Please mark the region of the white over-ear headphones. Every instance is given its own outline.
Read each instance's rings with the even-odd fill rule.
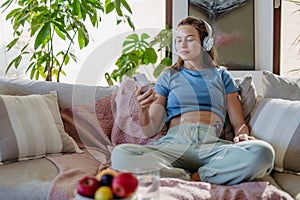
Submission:
[[[212,30],[211,26],[206,22],[207,21],[202,20],[204,23],[208,32],[208,36],[207,36],[204,38],[202,44],[203,42],[203,47],[206,51],[210,51],[212,49],[214,42]]]

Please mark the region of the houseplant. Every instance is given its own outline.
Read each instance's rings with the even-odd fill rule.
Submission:
[[[17,68],[25,55],[31,54],[30,61],[27,71],[31,70],[30,77],[37,79],[41,76],[48,81],[52,81],[52,76],[55,75],[59,83],[60,74],[64,74],[63,67],[67,65],[70,59],[76,60],[76,56],[70,50],[73,45],[78,45],[81,50],[89,44],[89,34],[85,24],[89,21],[93,27],[97,27],[101,19],[101,15],[115,12],[117,17],[117,24],[123,21],[129,24],[132,29],[135,29],[130,17],[132,12],[127,0],[105,0],[105,4],[98,0],[17,0],[7,0],[1,5],[2,11],[12,8],[5,17],[12,22],[14,38],[7,46],[7,51],[11,50],[17,43],[24,33],[29,32],[30,37],[34,39],[34,44],[26,43],[21,49],[19,54],[11,61],[7,67],[6,72],[13,66]],[[66,45],[66,49],[57,49],[54,41],[58,39],[64,41]]]
[[[111,74],[105,72],[105,77],[108,84],[112,85],[116,82],[121,82],[123,76],[125,75],[132,78],[132,75],[136,74],[140,66],[145,65],[149,67],[154,67],[153,75],[156,79],[166,66],[170,66],[172,62],[171,57],[171,49],[172,33],[168,26],[167,26],[162,30],[150,41],[150,36],[146,33],[142,33],[139,38],[139,34],[133,33],[127,36],[122,45],[123,48],[121,56],[118,58],[115,64],[118,68],[113,70]],[[157,66],[153,66],[158,62],[159,59],[159,63]],[[157,55],[160,53],[160,56]]]

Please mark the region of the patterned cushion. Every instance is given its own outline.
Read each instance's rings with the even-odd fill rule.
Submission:
[[[123,76],[117,95],[115,99],[115,105],[112,106],[113,110],[114,119],[114,123],[111,136],[112,143],[116,145],[124,143],[145,144],[151,144],[166,133],[166,126],[153,137],[147,138],[143,133],[138,120],[138,114],[139,106],[135,96],[135,84],[134,80],[126,76]]]
[[[101,142],[105,144],[103,137],[107,137],[110,141],[111,137],[111,134],[114,122],[112,111],[112,102],[114,101],[116,94],[113,93],[112,95],[102,98],[98,100],[94,103],[85,105],[79,105],[68,108],[64,108],[60,110],[61,115],[65,130],[76,142],[80,148],[84,148],[89,147],[99,148]]]
[[[257,108],[254,113],[249,123],[251,128],[251,134],[257,138],[269,142],[273,147],[275,151],[275,170],[281,171],[287,170],[300,172],[300,105],[300,101],[293,101],[281,99],[268,98],[264,98],[259,101]]]
[[[52,93],[41,95],[15,96],[5,95],[0,95],[0,155],[0,162],[14,161],[40,157],[49,154],[55,154],[65,152],[81,152],[75,142],[64,130],[63,124],[60,116],[56,92],[50,92]]]

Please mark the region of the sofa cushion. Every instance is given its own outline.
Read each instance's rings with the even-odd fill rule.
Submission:
[[[124,75],[115,99],[115,104],[113,107],[114,123],[112,131],[111,139],[114,145],[125,143],[144,144],[152,144],[156,140],[161,137],[167,132],[166,127],[157,133],[154,137],[148,138],[144,135],[138,121],[138,114],[139,106],[135,94],[135,88],[136,88],[134,80]]]
[[[269,98],[278,98],[290,100],[300,100],[300,79],[290,78],[286,78],[276,75],[271,72],[267,71],[263,71],[262,80],[262,93],[264,97]]]
[[[293,174],[287,173],[275,172],[274,171],[273,176],[276,181],[284,191],[288,192],[294,199],[299,200],[300,198],[300,188],[299,190],[300,182],[300,175]]]
[[[0,125],[0,153],[1,151],[0,162],[4,162],[21,160],[25,160],[31,158],[35,158],[43,156],[47,154],[55,154],[65,152],[81,152],[75,142],[64,130],[63,124],[60,116],[56,92],[52,92],[47,94],[41,95],[16,96],[4,95],[0,95],[0,118],[1,116]]]
[[[270,143],[273,147],[275,151],[275,170],[280,171],[288,170],[296,172],[300,172],[300,105],[300,101],[293,101],[281,99],[267,98],[262,98],[259,102],[257,107],[249,123],[251,128],[251,135],[255,136],[256,138],[264,140]]]
[[[1,200],[15,200],[20,199],[25,200],[34,199],[38,200],[47,199],[48,194],[51,188],[53,181],[59,173],[57,166],[52,162],[46,158],[39,158],[41,159],[36,159],[17,162],[11,163],[7,165],[0,165],[0,175],[1,179],[0,184],[0,194]]]
[[[64,108],[60,110],[61,115],[65,130],[76,142],[80,148],[84,148],[89,147],[99,148],[99,145],[104,145],[107,143],[102,139],[106,136],[108,140],[111,140],[111,135],[114,122],[112,111],[112,101],[114,101],[116,95],[114,92],[112,95],[102,98],[93,103],[85,105],[79,105],[68,108]]]
[[[251,75],[247,75],[238,78],[234,78],[235,82],[236,82],[240,89],[239,93],[241,98],[241,103],[243,115],[246,123],[248,123],[256,103],[256,99],[257,95],[256,93],[256,89],[253,82],[252,77]],[[229,120],[228,115],[226,117],[225,124],[221,138],[232,141],[235,135],[232,127]]]
[[[86,105],[94,102],[99,99],[106,97],[110,95],[117,89],[116,87],[94,86],[90,85],[74,84],[62,83],[58,82],[40,81],[31,80],[23,79],[12,79],[0,77],[0,94],[17,95],[42,94],[46,92],[57,90],[59,107],[62,108],[68,108],[72,107],[76,105]]]

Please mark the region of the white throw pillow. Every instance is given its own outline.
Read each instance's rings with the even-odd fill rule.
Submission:
[[[274,169],[281,172],[287,170],[289,171],[300,172],[300,105],[300,101],[293,101],[281,99],[268,98],[264,98],[259,101],[258,105],[251,119],[249,124],[251,129],[251,134],[257,138],[269,142],[273,147],[275,151],[275,167]]]
[[[44,156],[47,154],[54,154],[66,152],[82,152],[72,138],[65,132],[59,111],[56,92],[52,92],[44,95],[37,94],[37,95],[20,96],[0,95],[0,162],[4,163],[6,162],[30,159]]]

